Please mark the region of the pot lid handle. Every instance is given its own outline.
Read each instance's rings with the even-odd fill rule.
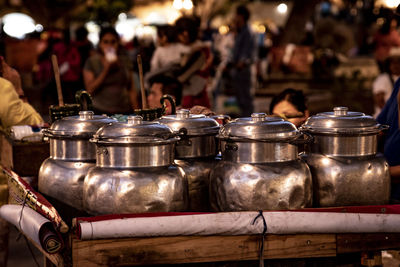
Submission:
[[[334,115],[337,116],[347,115],[348,111],[348,107],[334,107],[333,112],[334,110]]]
[[[188,109],[179,109],[181,110],[177,110],[176,113],[176,117],[180,119],[185,119],[190,117],[190,113]]]
[[[80,111],[79,114],[79,118],[82,119],[88,120],[93,119],[94,115],[94,112],[92,111]]]
[[[265,113],[252,113],[251,116],[253,122],[261,121],[265,121],[266,115]]]
[[[138,125],[143,123],[143,118],[141,116],[137,116],[138,115],[134,116],[128,116],[127,121],[128,124],[133,125]]]

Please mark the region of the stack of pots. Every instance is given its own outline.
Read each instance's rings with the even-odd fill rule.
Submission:
[[[178,166],[182,167],[186,175],[188,181],[189,195],[189,211],[210,211],[209,196],[209,176],[217,161],[215,160],[218,150],[216,135],[218,134],[220,127],[217,121],[202,115],[195,115],[189,114],[189,110],[182,109],[177,111],[176,115],[163,116],[159,121],[162,124],[166,125],[179,135],[181,139],[177,143],[175,149],[175,162]]]
[[[129,116],[127,122],[116,122],[106,125],[98,130],[91,141],[96,145],[97,152],[96,159],[96,166],[91,168],[84,180],[83,195],[84,207],[87,212],[94,215],[118,213],[165,212],[187,210],[188,201],[187,190],[187,181],[183,171],[180,167],[173,165],[175,144],[179,139],[167,126],[154,122],[146,122],[139,116]]]
[[[211,173],[210,179],[211,203],[213,210],[218,211],[267,210],[297,209],[312,206],[312,180],[309,168],[298,156],[297,142],[302,135],[293,124],[280,118],[268,117],[263,113],[253,113],[251,118],[238,119],[227,124],[222,128],[218,137],[221,141],[222,159]]]
[[[309,166],[313,176],[315,205],[323,207],[353,205],[375,205],[388,203],[390,195],[390,177],[388,165],[383,156],[377,153],[377,142],[378,134],[384,127],[380,125],[371,117],[359,112],[350,112],[347,107],[335,107],[333,112],[326,112],[310,117],[302,127],[303,131],[313,136],[313,142],[310,148],[310,152],[305,154],[304,158]]]
[[[105,116],[97,116],[91,111],[81,111],[78,116],[66,117],[56,121],[51,125],[49,129],[44,131],[44,135],[49,139],[50,145],[50,157],[43,162],[39,171],[38,186],[41,193],[60,201],[78,210],[83,210],[82,201],[82,189],[84,178],[91,167],[95,166],[96,154],[96,147],[88,141],[98,129],[104,125],[113,121],[115,121]]]

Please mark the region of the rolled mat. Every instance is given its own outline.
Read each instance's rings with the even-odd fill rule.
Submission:
[[[60,235],[54,228],[52,223],[47,219],[27,206],[15,205],[8,204],[10,205],[3,205],[0,209],[0,217],[12,224],[16,226],[19,230],[38,246],[42,248],[46,253],[53,254],[59,252],[63,248],[64,244],[62,239]]]

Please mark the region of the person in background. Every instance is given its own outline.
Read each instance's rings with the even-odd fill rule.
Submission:
[[[177,36],[175,27],[170,25],[163,26],[159,26],[157,30],[157,41],[158,45],[154,52],[152,56],[151,63],[150,71],[153,72],[161,69],[175,63],[179,63],[183,55],[188,52],[188,48],[182,44],[177,42],[176,41]]]
[[[243,5],[241,5],[236,8],[235,23],[236,35],[231,59],[227,65],[227,70],[230,76],[232,86],[241,111],[241,116],[246,117],[250,116],[253,111],[253,98],[251,92],[252,83],[251,74],[251,67],[255,60],[256,42],[248,24],[248,21],[250,17],[250,11]]]
[[[86,62],[84,67],[83,74],[86,90],[93,96],[93,105],[94,111],[98,114],[129,114],[133,112],[133,109],[138,107],[137,93],[134,87],[133,78],[132,65],[128,57],[121,51],[119,35],[113,27],[106,27],[101,30],[99,37],[98,53],[90,57]]]
[[[0,64],[2,77],[0,77],[0,125],[3,130],[15,125],[38,125],[43,123],[43,120],[39,114],[27,101],[27,99],[21,86],[21,79],[19,73],[8,65],[5,61],[3,57],[0,57]]]
[[[83,72],[84,64],[90,56],[94,55],[95,51],[92,43],[89,41],[88,36],[88,31],[85,26],[79,26],[75,31],[75,40],[73,43],[74,45],[77,49],[80,55],[80,70],[79,89],[84,89]]]
[[[374,80],[373,85],[374,115],[374,119],[378,116],[386,102],[389,98],[392,92],[394,84],[400,76],[400,47],[393,47],[390,51],[389,55],[387,59],[387,72],[382,73]]]
[[[192,17],[182,17],[176,21],[177,36],[180,43],[185,46],[188,51],[183,57],[181,61],[181,68],[175,73],[177,79],[182,85],[182,108],[190,108],[196,105],[200,105],[209,108],[210,106],[210,102],[207,91],[207,85],[210,74],[210,69],[213,57],[211,53],[210,45],[199,40],[198,41],[199,21]]]
[[[67,103],[75,103],[75,94],[78,90],[82,90],[81,83],[80,84],[82,71],[81,66],[81,58],[78,49],[70,39],[70,35],[69,30],[64,30],[61,40],[55,43],[53,47],[53,52],[57,57],[59,68],[61,84],[64,100]]]
[[[182,86],[176,79],[167,76],[163,74],[159,74],[154,76],[149,79],[151,85],[147,99],[148,104],[150,109],[157,108],[161,108],[162,106],[160,100],[165,94],[171,95],[175,102],[176,106],[181,106]],[[171,104],[167,99],[165,102],[166,108],[165,115],[171,115]]]
[[[279,116],[293,123],[297,127],[301,126],[307,119],[310,114],[308,109],[306,105],[306,100],[302,91],[289,88],[283,91],[273,98],[270,105],[270,111],[269,109],[270,114]]]
[[[397,29],[397,25],[398,27],[397,21],[395,17],[392,18],[386,18],[385,22],[374,36],[374,43],[375,45],[374,56],[377,62],[381,72],[387,71],[384,63],[388,56],[392,47],[400,47],[400,35]]]

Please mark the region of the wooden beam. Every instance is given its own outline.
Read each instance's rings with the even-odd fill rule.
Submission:
[[[366,234],[337,234],[337,252],[338,254],[358,252],[367,251],[376,251],[390,249],[400,249],[400,234],[371,233]]]
[[[166,263],[171,264],[205,262],[230,261],[257,260],[258,256],[260,236],[176,236],[171,237],[131,238],[82,241],[75,239],[72,240],[72,248],[73,266],[103,266],[126,265],[161,264]],[[336,236],[333,234],[322,234],[312,235],[268,235],[265,239],[264,259],[289,258],[328,257],[336,256]]]

